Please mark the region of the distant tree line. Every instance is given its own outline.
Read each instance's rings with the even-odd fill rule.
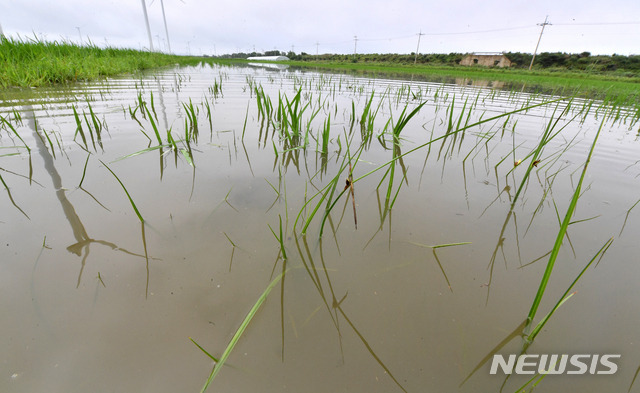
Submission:
[[[554,69],[581,70],[593,72],[607,72],[616,71],[636,73],[640,71],[640,55],[625,56],[621,55],[600,55],[592,56],[588,51],[577,54],[571,54],[559,52],[543,52],[536,56],[534,68],[541,69]],[[283,52],[275,50],[263,53],[235,53],[218,57],[223,58],[245,58],[253,56],[287,56],[290,60],[303,61],[380,63],[413,64],[416,60],[415,53],[407,54],[359,54],[355,55],[331,54],[312,55],[305,53]],[[466,54],[460,53],[451,53],[447,54],[418,54],[416,63],[438,65],[458,65]],[[517,52],[508,52],[504,54],[512,63],[512,68],[528,68],[533,54]]]

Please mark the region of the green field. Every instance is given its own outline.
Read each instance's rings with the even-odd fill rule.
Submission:
[[[541,69],[530,71],[523,69],[505,69],[423,64],[402,64],[387,62],[320,61],[289,61],[283,63],[294,67],[309,68],[340,72],[348,72],[370,77],[422,78],[438,82],[476,84],[490,83],[505,89],[535,91],[563,95],[572,95],[609,100],[621,104],[637,105],[640,100],[640,75],[630,74],[576,71],[561,69]],[[3,38],[0,42],[0,88],[23,87],[34,87],[90,80],[177,64],[187,65],[205,61],[213,61],[224,64],[247,62],[242,59],[217,59],[181,56],[119,48],[101,48],[92,45],[84,46],[63,42],[20,41]]]
[[[521,89],[534,90],[566,95],[576,95],[593,98],[612,99],[622,103],[634,104],[640,100],[640,75],[635,77],[624,77],[611,74],[594,74],[564,70],[539,70],[529,71],[525,69],[507,69],[455,66],[413,65],[404,65],[388,63],[312,62],[291,61],[286,63],[295,66],[354,72],[369,76],[383,75],[423,77],[436,80],[449,78],[466,79],[470,81],[494,81],[504,82],[510,89]]]

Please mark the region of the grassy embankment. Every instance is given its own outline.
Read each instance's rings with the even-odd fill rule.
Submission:
[[[11,39],[0,39],[0,90],[12,87],[32,87],[89,80],[176,64],[193,64],[203,61],[204,58],[180,56],[129,49],[107,48],[103,49],[92,45],[84,46],[63,42],[19,41]],[[283,63],[295,66],[343,72],[347,71],[368,76],[395,76],[403,78],[410,76],[443,82],[496,81],[504,83],[504,88],[534,90],[563,95],[576,95],[612,100],[619,104],[630,104],[636,106],[640,100],[640,75],[624,76],[617,74],[578,72],[563,70],[540,70],[506,69],[420,64],[416,65],[379,62],[289,61]],[[220,63],[247,62],[244,60],[229,60],[215,59]]]
[[[81,46],[72,43],[29,41],[19,41],[11,39],[0,39],[0,89],[5,89],[11,87],[31,87],[90,80],[174,64],[191,64],[202,60],[198,58],[188,57],[128,49],[110,48],[99,48],[93,45]]]
[[[497,81],[509,84],[513,88],[527,87],[567,95],[575,94],[592,97],[603,98],[607,97],[628,102],[638,102],[640,98],[640,75],[633,77],[623,77],[615,75],[595,74],[565,70],[538,70],[514,69],[454,66],[406,65],[371,63],[326,63],[290,62],[290,65],[347,70],[352,70],[369,74],[374,73],[385,74],[412,75],[431,77],[449,77],[474,81]]]
[[[464,80],[468,83],[487,81],[494,81],[503,82],[506,88],[517,90],[537,91],[562,95],[571,95],[575,94],[586,97],[612,100],[620,104],[627,103],[635,106],[640,100],[640,75],[629,77],[615,74],[580,72],[558,69],[543,70],[509,69],[439,65],[382,63],[376,62],[349,62],[290,61],[281,63],[307,68],[352,72],[366,76],[387,76],[423,78],[434,81],[453,82]],[[219,62],[244,62],[244,60],[215,60]]]

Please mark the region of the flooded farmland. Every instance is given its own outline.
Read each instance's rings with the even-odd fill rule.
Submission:
[[[109,391],[181,392],[206,390],[220,392],[489,392],[526,390],[599,392],[638,389],[640,302],[638,251],[640,151],[638,110],[597,101],[475,86],[369,78],[286,69],[205,65],[64,88],[37,89],[0,92],[0,229],[1,353],[0,392],[94,392]],[[548,375],[529,365],[527,375],[491,373],[494,355],[518,355],[526,354],[617,354],[615,374],[598,360],[585,374]]]

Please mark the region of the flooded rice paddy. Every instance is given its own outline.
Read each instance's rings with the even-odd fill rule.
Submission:
[[[205,65],[58,89],[0,92],[0,174],[2,181],[0,219],[1,392],[177,392],[200,391],[211,374],[209,392],[467,392],[516,391],[534,377],[540,391],[625,392],[632,388],[640,363],[640,267],[638,260],[640,148],[638,110],[596,102],[478,86],[377,79],[285,69]],[[524,347],[529,354],[620,354],[614,375],[490,375],[493,354],[520,354]],[[561,299],[568,297],[532,337],[534,329]],[[548,285],[540,285],[547,270]]]

